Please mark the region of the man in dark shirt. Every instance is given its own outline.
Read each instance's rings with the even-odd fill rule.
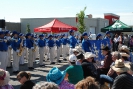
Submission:
[[[127,73],[129,70],[129,68],[125,66],[121,59],[115,61],[115,65],[113,66],[112,67],[113,70],[116,71],[117,75],[118,75],[115,79],[113,84],[112,89],[133,89],[133,78],[131,74]]]
[[[101,47],[102,53],[105,57],[103,66],[100,67],[99,70],[100,68],[100,73],[103,74],[107,74],[110,68],[110,66],[112,63],[113,62],[111,53],[110,52],[110,48],[108,46],[104,46],[102,49]]]

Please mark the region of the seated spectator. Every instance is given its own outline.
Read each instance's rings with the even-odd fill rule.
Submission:
[[[42,82],[44,83],[39,83],[34,86],[33,89],[59,89],[58,85],[52,82]]]
[[[130,56],[129,54],[125,53],[120,53],[121,57],[121,60],[125,63],[130,63],[130,61],[128,61],[128,60]]]
[[[98,75],[99,75],[97,71],[97,66],[96,68],[94,64],[95,60],[94,62],[94,57],[96,57],[96,55],[90,52],[87,52],[83,55],[85,56],[85,60],[83,60],[82,65],[81,63],[83,70],[84,74],[84,78],[88,77],[89,76],[96,78],[100,78],[99,77]]]
[[[9,84],[10,79],[10,75],[9,72],[2,69],[0,69],[0,89],[14,89],[13,86]]]
[[[75,84],[84,78],[83,73],[83,71],[82,66],[78,65],[76,65],[77,58],[75,58],[77,57],[73,54],[69,56],[69,61],[71,65],[70,66],[66,68],[66,80],[67,78],[69,82],[73,84]]]
[[[119,48],[119,50],[121,53],[125,53],[129,55],[131,57],[127,57],[129,58],[125,61],[128,61],[133,62],[133,57],[132,53],[131,53],[129,48],[127,46],[123,45],[123,46]]]
[[[81,65],[81,64],[84,59],[84,55],[81,53],[76,56],[77,58],[76,65]]]
[[[71,84],[65,80],[64,80],[66,73],[66,71],[62,71],[62,72],[56,67],[55,67],[51,69],[47,75],[46,78],[48,82],[53,82],[59,86],[59,89],[74,89],[74,85],[72,84]],[[48,89],[50,89],[49,87]],[[52,89],[54,89],[53,87]],[[46,87],[46,89],[47,89],[47,88]]]
[[[75,85],[75,89],[100,89],[97,83],[96,81],[95,83],[95,79],[91,77],[87,77],[86,79],[80,81]]]
[[[133,89],[133,79],[132,75],[131,75],[127,73],[129,70],[129,68],[125,66],[122,60],[120,59],[115,61],[115,65],[113,66],[112,67],[113,70],[116,71],[117,75],[118,75],[115,79],[113,85],[111,89]]]
[[[114,80],[117,75],[115,71],[111,68],[110,68],[107,74],[108,75],[101,74],[100,77],[100,81],[101,87],[105,86],[104,87],[106,86],[105,82],[106,83],[110,84],[110,88],[112,85]],[[121,58],[120,53],[116,51],[111,53],[112,55],[112,60],[114,61],[111,65],[110,67],[114,66],[114,62],[119,59]]]
[[[74,50],[73,48],[73,54],[76,56],[79,52],[79,50],[75,48]]]
[[[30,80],[31,76],[30,73],[24,72],[26,71],[22,71],[18,73],[17,76],[18,81],[23,85],[19,88],[22,89],[32,89],[35,84]]]
[[[113,62],[111,53],[110,52],[110,48],[107,46],[105,46],[101,48],[102,52],[102,53],[105,57],[103,66],[99,67],[101,75],[102,74],[107,74],[110,68],[110,66],[112,63]]]
[[[132,75],[133,77],[133,63],[125,63],[126,67],[130,68],[129,69],[128,73]]]

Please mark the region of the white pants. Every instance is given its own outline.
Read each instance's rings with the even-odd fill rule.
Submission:
[[[19,58],[20,58],[17,54],[17,52],[13,50],[13,71],[19,71]]]
[[[8,56],[7,67],[11,67],[11,50],[13,50],[8,48]]]
[[[63,58],[66,58],[67,54],[67,45],[62,45],[62,54]]]
[[[55,51],[54,47],[50,47],[49,50],[50,57],[49,55],[50,59],[50,62],[54,62],[54,51]]]
[[[28,49],[25,47],[23,51],[24,51],[24,55],[27,60],[28,60]]]
[[[39,61],[40,65],[43,65],[44,55],[44,47],[39,47],[40,60]]]
[[[20,64],[24,64],[24,51],[23,49],[22,55],[20,57],[20,61],[19,62]]]
[[[36,53],[31,50],[33,49],[28,49],[29,53],[28,63],[28,67],[33,67],[33,61],[35,54]]]
[[[75,48],[70,48],[69,51],[69,55],[73,54],[73,49]]]
[[[57,62],[60,58],[60,53],[61,47],[58,47],[57,50]]]
[[[7,65],[8,53],[6,52],[0,51],[0,68],[6,70]]]

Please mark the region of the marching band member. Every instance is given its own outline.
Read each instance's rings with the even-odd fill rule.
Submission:
[[[6,32],[5,30],[5,38],[7,39],[8,47],[8,55],[7,68],[12,68],[11,61],[11,50],[12,52],[11,44],[12,40],[10,35],[11,33],[11,32],[7,30]]]
[[[59,35],[56,36],[56,41],[55,41],[57,48],[57,64],[59,62],[60,64],[61,60],[60,59],[59,61],[60,57],[61,52],[60,54],[61,50],[60,52],[61,48],[61,43]]]
[[[39,60],[40,66],[46,66],[43,64],[44,56],[44,48],[46,45],[44,38],[43,40],[44,35],[39,35],[38,45],[39,47],[40,60],[40,62]]]
[[[20,49],[19,51],[20,47],[20,44],[18,40],[18,32],[14,31],[13,32],[12,44],[11,45],[13,49],[13,73],[18,73],[19,71],[19,57],[20,59],[19,54],[18,56]]]
[[[49,47],[46,45],[44,49],[44,50],[45,55],[48,61],[49,58]],[[47,34],[45,34],[44,37],[45,42],[49,41],[48,40]]]
[[[73,48],[74,49],[77,43],[77,41],[74,36],[74,30],[70,30],[69,32],[70,36],[69,41],[70,41],[70,45],[69,54],[70,56],[73,52]]]
[[[23,65],[24,65],[24,47],[25,43],[24,38],[24,34],[20,33],[19,36],[19,41],[21,44],[22,48],[21,52],[22,51],[20,55],[20,64]]]
[[[47,43],[49,48],[49,52],[50,56],[49,55],[50,59],[50,64],[55,64],[54,59],[54,47],[55,43],[53,39],[52,40],[53,36],[51,35],[50,34],[48,38],[50,39],[47,41]]]
[[[32,39],[34,49],[33,50],[33,62],[35,62],[35,60],[37,56],[36,57],[37,51],[37,42],[36,38],[38,38],[33,34],[31,34],[31,41]]]
[[[99,33],[98,35],[97,33],[96,40],[102,40],[102,34]]]
[[[110,40],[110,33],[111,32],[107,31],[105,36],[104,39],[106,39]]]
[[[38,58],[39,52],[38,41],[39,37],[38,39],[37,34],[34,34],[34,42],[36,45],[35,58],[36,60]],[[34,59],[34,61],[35,61],[35,60]]]
[[[89,38],[88,40],[88,35],[85,31],[82,35],[83,38],[82,43],[82,48],[84,51],[85,52],[91,52],[89,47],[90,45],[89,40],[88,42]]]
[[[64,59],[66,62],[67,58],[66,60],[67,54],[67,46],[66,48],[67,44],[67,39],[65,35],[66,34],[63,34],[62,43],[62,51],[63,61]]]
[[[34,44],[32,39],[31,38],[31,33],[27,33],[26,36],[27,36],[26,43],[26,47],[27,47],[29,52],[28,63],[28,68],[30,69],[34,69],[33,66],[34,52],[33,51],[34,49],[33,44]]]
[[[4,32],[2,31],[0,31],[0,68],[6,70],[8,58],[8,51],[7,53],[8,49],[7,41],[8,40],[4,39]]]

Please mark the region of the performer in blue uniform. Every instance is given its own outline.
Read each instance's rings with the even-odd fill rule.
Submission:
[[[60,52],[61,48],[61,43],[59,35],[56,36],[56,41],[55,41],[57,48],[57,62],[61,63],[60,62],[62,61],[58,59],[60,59],[60,56],[61,52],[60,54],[61,50]]]
[[[8,49],[7,41],[8,40],[4,39],[4,32],[2,31],[0,31],[0,68],[6,70],[8,58],[8,51],[7,53]]]
[[[44,39],[44,35],[39,35],[38,45],[39,47],[40,60],[40,62],[39,60],[40,66],[45,66],[43,62],[44,58],[44,48],[46,45],[46,43]]]
[[[21,33],[19,35],[19,42],[22,44],[20,44],[22,48],[21,52],[22,50],[21,54],[20,59],[20,63],[19,61],[20,65],[24,65],[24,47],[26,46],[25,43],[26,45],[24,38],[25,35]]]
[[[26,43],[26,47],[27,47],[29,52],[28,61],[28,68],[30,69],[34,69],[33,66],[33,64],[34,52],[33,53],[34,49],[33,44],[34,44],[31,38],[31,33],[27,33],[26,36],[27,36]]]
[[[82,48],[84,51],[85,52],[91,52],[89,46],[90,48],[90,44],[88,40],[90,40],[88,38],[88,34],[86,32],[82,34],[83,38],[82,43]]]
[[[11,45],[13,49],[13,73],[18,73],[19,71],[19,60],[20,56],[18,54],[20,50],[19,51],[20,46],[20,42],[17,40],[19,40],[18,36],[18,32],[14,31],[13,32],[12,44]]]
[[[7,41],[8,45],[8,55],[7,68],[12,68],[11,60],[11,56],[12,46],[11,48],[12,39],[10,33],[11,35],[11,31],[6,30],[5,33],[5,37]]]
[[[61,39],[62,41],[62,52],[63,60],[67,61],[66,60],[68,59],[66,59],[68,51],[67,50],[67,39],[65,34],[63,34],[63,38]]]
[[[73,54],[73,50],[75,47],[77,43],[77,41],[75,37],[74,36],[74,31],[72,30],[69,31],[70,37],[69,39],[70,43],[69,55]]]
[[[55,43],[53,39],[52,40],[53,36],[52,35],[49,35],[48,39],[49,38],[47,42],[49,48],[49,52],[50,56],[49,55],[50,59],[50,64],[55,64],[54,59],[54,49]]]
[[[98,35],[97,33],[96,40],[102,40],[102,34],[99,33]]]

